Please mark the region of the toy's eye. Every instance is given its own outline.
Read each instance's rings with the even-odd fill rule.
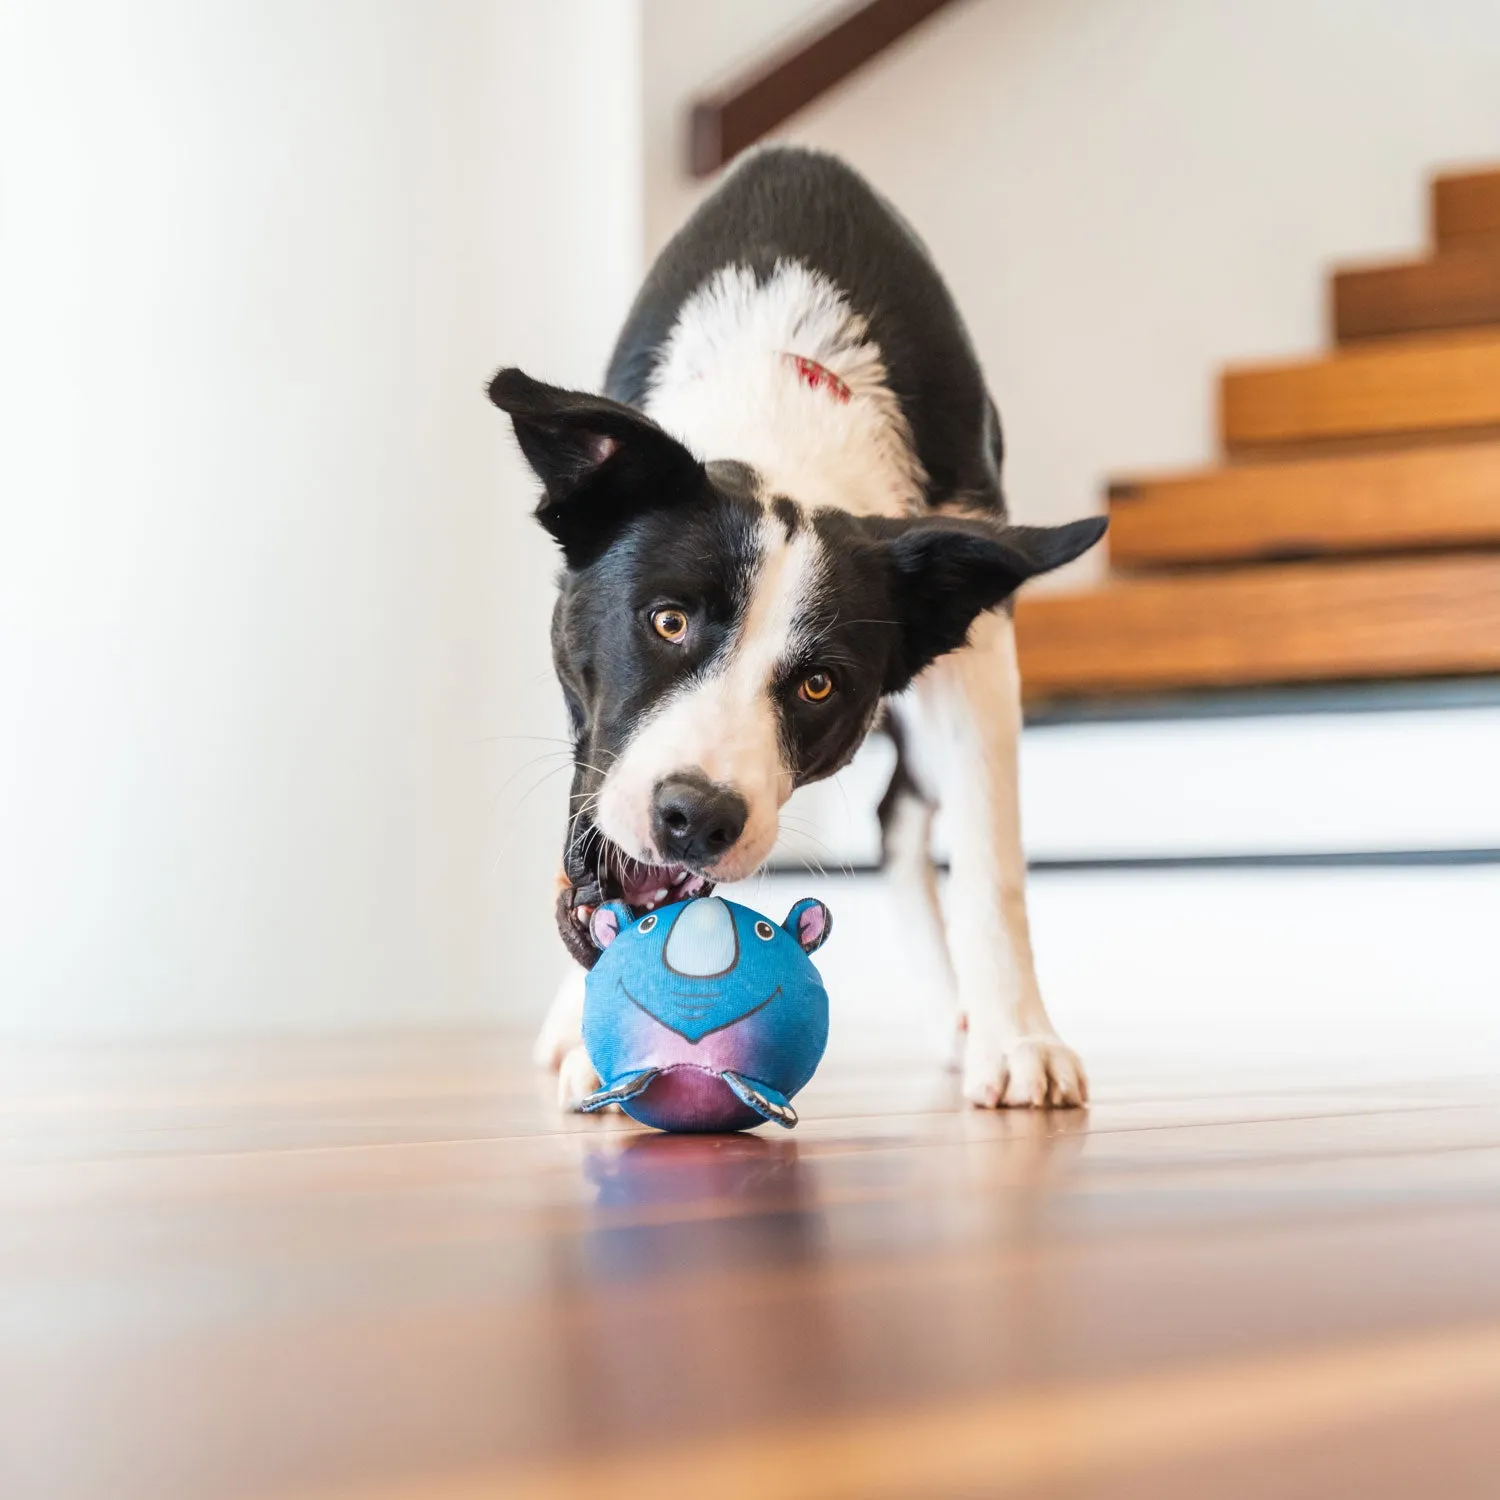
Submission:
[[[653,930],[658,921],[657,915],[651,914],[641,920],[637,927],[637,931],[642,934],[646,934]]]
[[[688,632],[689,623],[687,615],[682,609],[669,606],[654,610],[651,615],[651,622],[654,629],[661,638],[673,644],[681,643]]]
[[[758,920],[755,925],[755,933],[761,940],[768,941],[772,939],[775,929],[770,923],[764,920]]]
[[[831,676],[825,672],[819,671],[810,674],[801,682],[798,691],[800,697],[805,701],[813,703],[821,703],[831,696],[834,686]]]

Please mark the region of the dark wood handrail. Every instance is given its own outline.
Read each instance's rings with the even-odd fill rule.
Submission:
[[[716,93],[693,103],[690,116],[689,167],[694,176],[707,176],[954,0],[870,0],[853,8],[815,34],[801,38]]]

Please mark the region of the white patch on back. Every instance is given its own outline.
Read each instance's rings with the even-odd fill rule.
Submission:
[[[750,811],[742,836],[713,871],[715,880],[732,881],[751,874],[770,854],[779,830],[779,811],[793,790],[793,775],[785,760],[773,686],[804,649],[800,626],[819,589],[823,571],[821,545],[812,527],[803,526],[790,539],[775,516],[767,514],[758,525],[760,554],[745,613],[727,651],[705,673],[666,697],[635,734],[604,780],[595,814],[600,831],[631,855],[656,864],[651,832],[652,800],[657,784],[674,773],[695,771],[741,794]]]
[[[926,477],[915,453],[909,425],[886,381],[887,373],[879,346],[867,337],[867,321],[855,313],[834,284],[797,261],[781,261],[762,285],[747,266],[729,265],[716,272],[683,304],[652,377],[645,404],[647,413],[704,460],[734,459],[749,464],[762,475],[767,493],[786,495],[808,505],[833,507],[860,514],[907,516],[923,497]],[[851,393],[847,403],[801,382],[787,355],[809,358],[841,378]]]

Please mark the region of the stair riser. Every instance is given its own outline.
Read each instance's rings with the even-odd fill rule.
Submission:
[[[1352,563],[1314,563],[1120,581],[1089,592],[1021,597],[1015,614],[1023,677],[1028,699],[1080,694],[1309,681],[1500,673],[1500,556],[1480,555]]]
[[[1440,248],[1472,242],[1483,236],[1500,237],[1500,172],[1485,172],[1440,177],[1434,182],[1432,192],[1432,223],[1434,237]]]
[[[1334,334],[1340,343],[1420,332],[1500,325],[1500,250],[1459,248],[1426,262],[1342,271],[1334,276],[1332,290]]]
[[[1248,455],[1300,446],[1500,432],[1500,334],[1454,334],[1444,337],[1349,349],[1331,358],[1289,365],[1228,371],[1221,382],[1221,425],[1225,446],[1232,455]]]
[[[1228,467],[1193,475],[1115,484],[1111,489],[1109,547],[1112,564],[1123,569],[1327,555],[1500,546],[1500,443],[1479,443],[1376,455]]]

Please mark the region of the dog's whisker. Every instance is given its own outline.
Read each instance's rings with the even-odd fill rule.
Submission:
[[[804,839],[815,845],[837,865],[839,873],[852,876],[853,870],[847,861],[839,859],[832,848],[810,827],[801,827],[793,826],[790,831],[797,839]],[[803,851],[788,846],[785,851],[805,863],[806,856]],[[820,859],[818,873],[821,878],[828,878],[828,871]],[[784,813],[781,818],[784,824],[789,820]]]
[[[570,752],[574,749],[573,741],[564,737],[554,736],[504,734],[481,737],[474,743],[493,743],[501,741],[524,741],[553,744],[564,747]]]
[[[524,762],[512,771],[502,784],[490,797],[487,804],[487,812],[493,812],[503,794],[517,779],[540,763],[565,752],[541,752]],[[548,772],[548,776],[556,774],[560,771],[566,769],[566,765],[558,765]]]
[[[530,786],[527,790],[507,812],[507,818],[514,818],[525,804],[530,797],[551,779],[566,770],[567,766],[557,766],[548,771]]]
[[[586,804],[575,811],[569,819],[568,834],[568,840],[570,844],[576,841],[582,820],[592,811],[592,804]],[[597,836],[598,830],[591,823],[589,831]]]

